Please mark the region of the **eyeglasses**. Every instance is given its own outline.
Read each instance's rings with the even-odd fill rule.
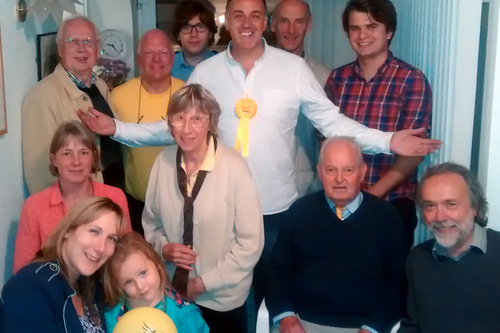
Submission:
[[[82,39],[78,38],[68,38],[63,40],[65,43],[72,47],[80,47],[78,46],[82,45],[82,47],[92,47],[96,45],[96,41],[93,40],[89,38]]]
[[[200,22],[195,25],[187,24],[183,26],[182,26],[180,31],[185,34],[187,34],[191,33],[193,28],[199,33],[206,32],[208,28],[204,23],[203,23]]]
[[[184,126],[187,120],[189,124],[194,128],[198,128],[202,126],[209,118],[209,115],[199,114],[188,116],[184,113],[179,113],[169,117],[169,118],[171,125],[175,127],[179,127]]]

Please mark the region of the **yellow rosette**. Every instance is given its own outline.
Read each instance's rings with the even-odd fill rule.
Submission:
[[[235,106],[235,112],[238,117],[240,121],[235,144],[235,149],[241,152],[242,156],[248,158],[249,142],[248,144],[249,136],[249,121],[256,115],[257,111],[257,104],[253,99],[249,98],[243,98],[238,100]]]

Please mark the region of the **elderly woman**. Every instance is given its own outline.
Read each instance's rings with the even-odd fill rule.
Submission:
[[[22,333],[42,332],[59,333],[101,333],[106,332],[105,320],[100,300],[98,270],[114,252],[116,242],[124,234],[126,223],[123,210],[109,198],[93,197],[82,201],[72,208],[59,223],[44,244],[40,258],[23,268],[7,282],[2,291],[0,306],[0,331]]]
[[[167,262],[167,272],[174,288],[199,306],[211,333],[247,332],[245,302],[251,286],[253,269],[259,258],[263,247],[263,226],[262,215],[253,179],[246,162],[237,151],[217,141],[220,107],[211,94],[199,85],[186,85],[173,95],[168,108],[168,124],[177,145],[165,148],[158,156],[151,171],[143,216],[143,225],[146,239]]]
[[[21,213],[15,245],[13,270],[15,272],[35,258],[36,253],[40,250],[43,242],[57,225],[68,210],[78,202],[86,198],[94,196],[108,197],[120,206],[125,214],[127,222],[127,231],[131,231],[127,201],[123,191],[117,188],[92,181],[91,175],[100,170],[100,160],[94,136],[83,124],[77,121],[65,122],[58,128],[53,137],[50,148],[50,169],[52,174],[60,179],[51,187],[31,196],[26,200]]]

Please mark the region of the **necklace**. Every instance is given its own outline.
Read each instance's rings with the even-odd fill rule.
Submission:
[[[139,89],[139,93],[138,110],[137,114],[138,112],[137,120],[138,118],[137,124],[139,124],[145,115],[141,114],[141,107],[142,87],[142,77],[141,79]],[[161,116],[160,116],[162,120],[165,120],[168,110],[168,105],[171,99],[172,95],[172,79],[170,76],[169,95],[169,99],[166,108],[165,113],[165,117]]]

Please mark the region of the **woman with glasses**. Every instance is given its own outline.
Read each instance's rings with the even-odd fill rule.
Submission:
[[[189,0],[184,0],[178,4],[174,15],[173,28],[173,36],[175,36],[177,42],[181,47],[181,51],[176,52],[174,63],[172,70],[172,76],[183,81],[187,80],[197,64],[213,56],[217,52],[209,50],[209,46],[213,45],[214,41],[214,37],[217,32],[217,28],[214,17],[214,13],[204,5],[197,1]]]
[[[218,122],[221,109],[211,94],[199,85],[188,85],[178,90],[171,98],[167,115],[168,126],[177,144],[166,148],[158,155],[150,174],[143,217],[143,225],[146,239],[166,261],[167,272],[174,288],[199,306],[211,333],[247,333],[247,322],[245,303],[251,285],[253,269],[259,258],[263,247],[263,226],[262,215],[254,182],[246,162],[238,152],[218,141]]]

